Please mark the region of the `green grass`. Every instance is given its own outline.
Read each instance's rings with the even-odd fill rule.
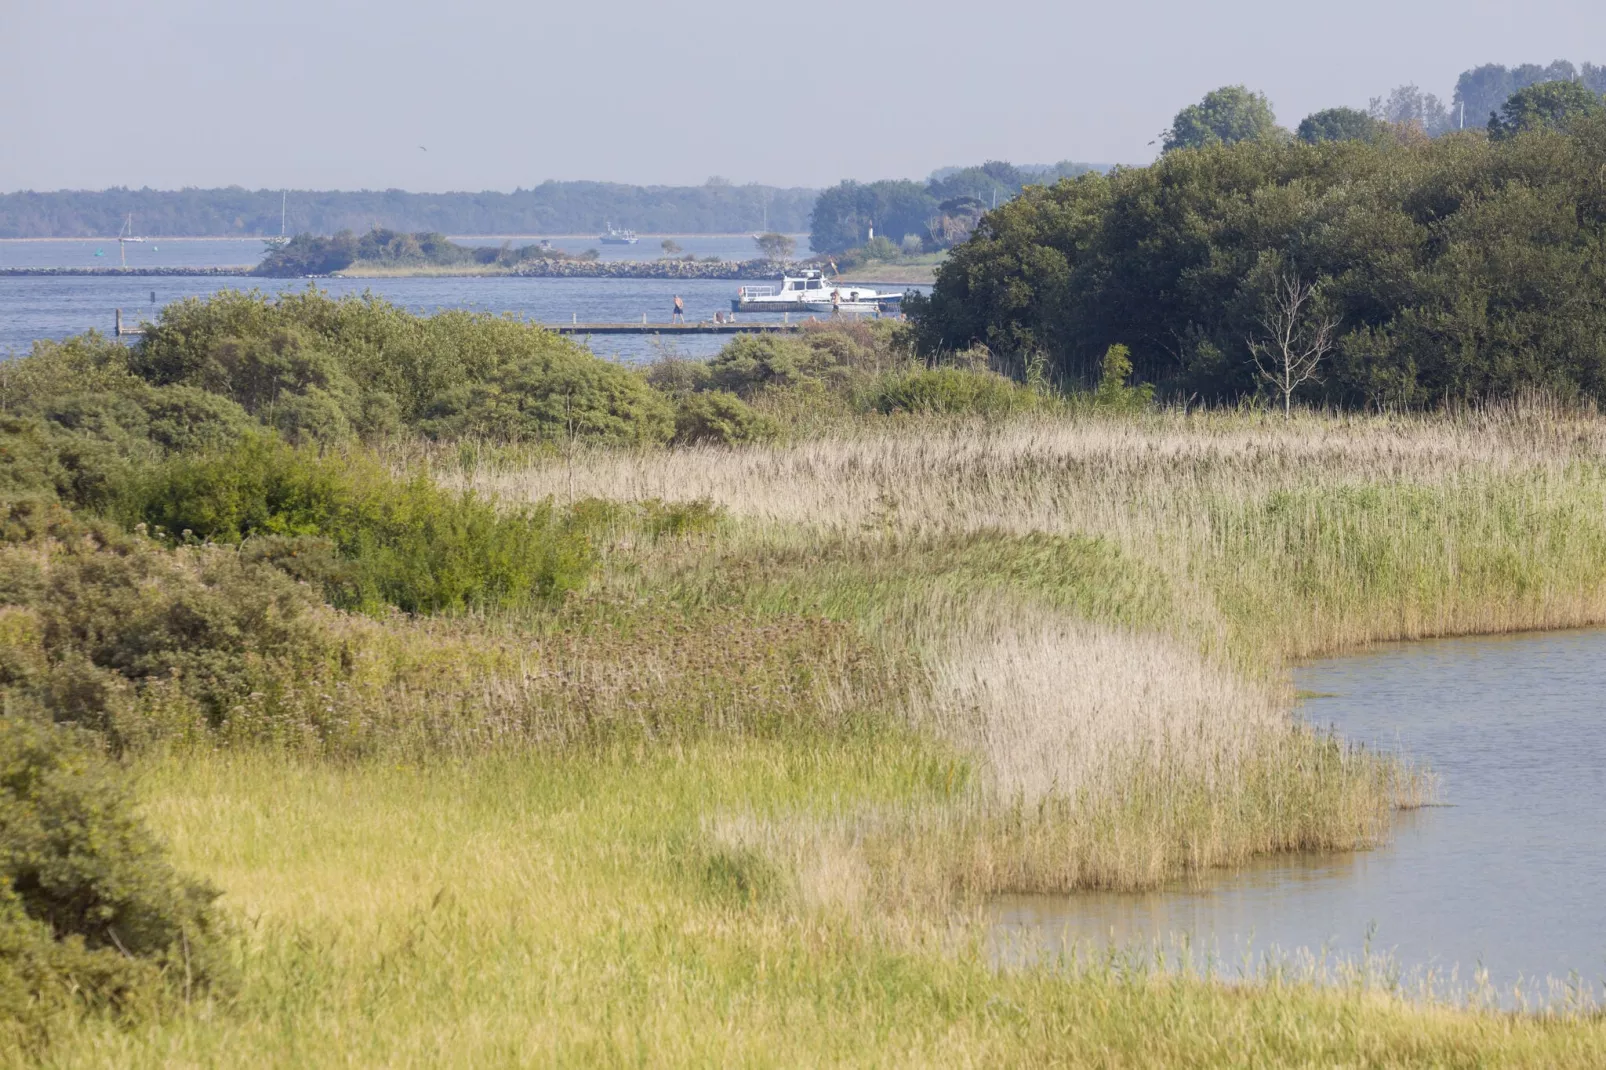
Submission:
[[[1357,421],[1053,415],[999,424],[917,417],[811,440],[736,449],[596,450],[475,457],[462,481],[517,501],[569,501],[596,545],[597,579],[559,604],[449,620],[321,616],[344,687],[290,680],[269,726],[246,703],[211,735],[161,736],[132,761],[148,814],[183,868],[217,882],[239,927],[239,992],[152,1019],[63,1023],[45,1055],[55,1065],[525,1065],[529,1063],[671,1065],[1596,1065],[1606,1058],[1606,1024],[1596,1017],[1544,1020],[1410,1002],[1373,983],[1328,988],[1273,977],[1235,987],[1114,960],[1000,971],[989,954],[985,902],[999,892],[1143,887],[1278,851],[1364,848],[1386,839],[1392,809],[1425,799],[1416,771],[1299,726],[1286,670],[1292,659],[1393,638],[1606,620],[1606,424],[1469,418]]]
[[[48,1065],[152,1066],[889,1065],[1241,1066],[1246,1065],[1598,1065],[1606,1056],[1606,1026],[1597,1020],[1549,1021],[1408,1005],[1362,984],[1329,991],[1294,982],[1232,987],[1096,959],[1077,971],[994,969],[980,927],[960,917],[878,910],[794,884],[745,853],[707,815],[734,806],[827,815],[847,800],[921,799],[942,791],[944,756],[909,738],[873,746],[745,744],[551,758],[483,758],[463,763],[328,765],[265,755],[188,754],[138,767],[150,819],[169,836],[180,864],[218,879],[241,920],[242,987],[238,997],[130,1027],[95,1018],[58,1035],[43,1060]]]

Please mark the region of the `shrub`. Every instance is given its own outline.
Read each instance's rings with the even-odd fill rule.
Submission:
[[[708,365],[710,386],[750,400],[764,390],[824,386],[840,363],[830,350],[809,345],[801,339],[770,335],[741,335],[724,347]]]
[[[400,480],[366,455],[353,453],[325,456],[258,436],[223,454],[175,459],[143,482],[136,518],[167,535],[233,544],[257,537],[327,540],[302,546],[327,556],[329,546],[352,567],[324,589],[335,605],[372,611],[386,604],[421,613],[502,607],[559,595],[584,583],[594,559],[586,538],[559,524],[550,505],[509,513],[470,493],[445,491],[423,474]],[[282,560],[286,544],[278,541],[263,559]]]
[[[109,1006],[129,1014],[150,1004],[163,989],[185,993],[229,978],[229,966],[212,888],[176,874],[156,840],[136,818],[131,797],[104,760],[74,731],[11,713],[0,717],[0,1029],[19,1041],[40,1032],[53,1013],[85,1006]]]
[[[892,374],[884,378],[874,398],[874,407],[885,414],[898,412],[995,416],[1034,409],[1041,399],[1032,391],[992,372],[951,367],[941,367]]]
[[[161,703],[180,729],[219,725],[229,711],[279,676],[292,679],[313,678],[336,654],[309,611],[316,605],[309,591],[264,560],[221,550],[164,551],[149,541],[124,535],[101,523],[85,524],[54,505],[18,502],[9,507],[5,533],[16,540],[0,548],[0,683],[9,699],[24,699],[54,719],[96,730],[117,750],[136,742],[151,726],[141,704]]]
[[[1092,399],[1097,407],[1117,411],[1131,412],[1146,407],[1152,402],[1154,390],[1153,384],[1127,385],[1133,369],[1129,351],[1126,346],[1117,344],[1109,347],[1103,360],[1101,375]]]
[[[419,317],[370,295],[334,300],[312,289],[273,298],[257,293],[222,292],[206,300],[188,299],[168,306],[128,359],[128,370],[151,384],[196,386],[237,400],[262,421],[294,437],[330,441],[350,431],[369,437],[407,426],[437,436],[483,435],[504,438],[559,440],[572,436],[628,443],[664,442],[673,434],[672,409],[636,373],[599,358],[569,340],[523,320],[457,311]]]
[[[710,391],[703,393],[693,393],[681,399],[677,406],[674,442],[681,444],[712,444],[725,445],[763,441],[774,437],[778,430],[774,420],[755,411],[734,394],[723,391]]]

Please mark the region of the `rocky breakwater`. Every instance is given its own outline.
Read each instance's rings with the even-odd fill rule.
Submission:
[[[543,259],[525,261],[510,268],[508,274],[525,277],[650,279],[745,280],[779,277],[784,265],[778,262],[762,259],[743,261],[694,261],[690,260],[614,261],[571,259]]]
[[[214,267],[115,267],[95,268],[73,267],[32,267],[0,268],[0,277],[231,277],[247,276],[252,274],[252,269],[249,265]]]

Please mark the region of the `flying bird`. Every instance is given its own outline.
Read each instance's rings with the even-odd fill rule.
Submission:
[[[428,151],[427,147],[420,145],[419,147],[421,151]]]

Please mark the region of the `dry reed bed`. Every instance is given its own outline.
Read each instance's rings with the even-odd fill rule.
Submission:
[[[1048,534],[1111,547],[1122,568],[1156,576],[1166,604],[1138,625],[1110,605],[1069,607],[971,575],[968,588],[871,601],[875,626],[916,651],[925,671],[909,716],[980,759],[985,794],[940,812],[854,823],[849,843],[919,843],[952,883],[985,889],[1145,885],[1188,868],[1239,861],[1258,850],[1365,845],[1384,833],[1389,809],[1422,801],[1424,782],[1405,768],[1325,741],[1290,720],[1289,661],[1385,639],[1588,624],[1606,619],[1606,420],[1534,403],[1435,416],[1267,418],[1251,414],[1037,417],[1002,423],[919,420],[874,423],[787,445],[643,452],[582,449],[513,469],[482,468],[459,480],[511,500],[577,497],[714,501],[735,518],[706,577],[785,547],[816,585],[843,584],[821,547],[851,542],[871,560],[866,589],[891,585],[915,563],[900,547],[924,539],[972,536],[1001,543]],[[845,846],[821,857],[854,856]],[[1041,820],[1019,819],[1033,805]]]

